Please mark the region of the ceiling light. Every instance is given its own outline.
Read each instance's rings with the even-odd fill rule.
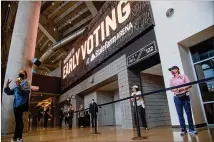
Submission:
[[[54,31],[56,31],[56,28],[54,28]]]
[[[71,21],[69,21],[69,24],[71,24]]]
[[[8,4],[8,7],[10,7],[10,4]]]
[[[42,94],[41,96],[43,96]]]
[[[54,2],[52,2],[52,5],[54,5]]]

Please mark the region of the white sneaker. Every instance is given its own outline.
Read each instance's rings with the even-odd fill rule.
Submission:
[[[23,142],[23,140],[21,139],[17,139],[17,141],[15,142]]]

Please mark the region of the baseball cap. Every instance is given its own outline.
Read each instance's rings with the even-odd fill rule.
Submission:
[[[135,85],[131,87],[134,88],[138,89],[138,87],[139,86]]]
[[[179,67],[177,66],[172,66],[172,67],[168,69],[170,71],[174,69],[178,69],[179,71]]]

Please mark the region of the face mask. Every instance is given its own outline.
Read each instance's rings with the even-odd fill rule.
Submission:
[[[171,74],[174,75],[177,73],[175,71],[171,71]]]
[[[24,75],[20,73],[19,76],[20,78],[24,78]]]

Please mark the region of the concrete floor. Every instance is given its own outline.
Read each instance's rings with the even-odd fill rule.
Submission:
[[[126,129],[111,127],[103,127],[98,129],[98,131],[102,133],[98,135],[92,135],[90,134],[91,130],[90,128],[86,128],[69,130],[66,128],[61,129],[55,128],[51,128],[44,130],[43,129],[37,130],[31,130],[29,133],[25,133],[23,138],[25,142],[78,142],[76,141],[85,142],[97,142],[95,141],[104,142],[114,142],[118,141],[123,142],[131,142],[133,137],[136,136],[136,131],[134,131],[130,129]],[[214,129],[209,128],[211,129],[204,128],[198,129],[199,134],[197,136],[193,136],[187,135],[185,137],[181,137],[180,134],[179,129],[173,129],[173,130],[170,128],[163,127],[159,128],[154,128],[146,132],[142,129],[142,136],[144,136],[148,138],[143,140],[138,140],[136,141],[151,142],[169,142],[173,141],[182,142],[214,142]],[[8,142],[12,136],[13,135],[10,135],[6,136],[2,136],[1,140],[3,141],[1,142]]]

